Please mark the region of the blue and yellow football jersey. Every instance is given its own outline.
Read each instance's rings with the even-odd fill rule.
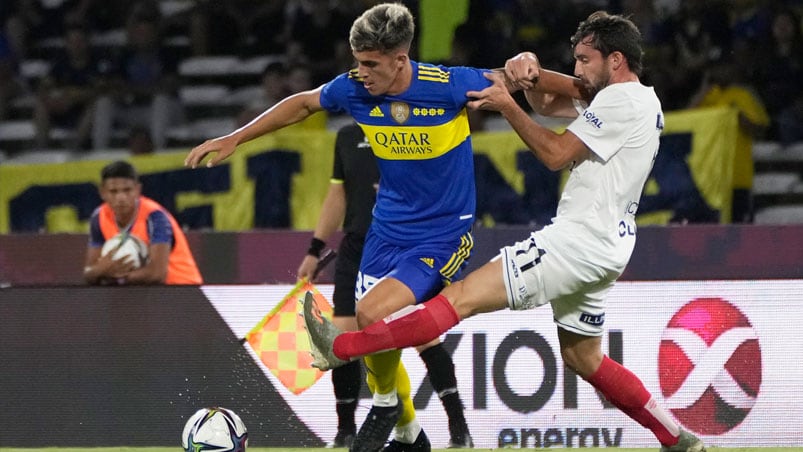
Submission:
[[[339,76],[325,85],[320,95],[320,104],[329,112],[350,114],[362,128],[375,154],[380,172],[380,181],[372,226],[373,231],[391,243],[402,246],[425,241],[445,241],[456,240],[470,229],[474,219],[476,199],[471,140],[466,108],[466,91],[484,89],[492,83],[482,75],[488,71],[473,68],[436,66],[412,61],[413,77],[411,85],[405,92],[395,96],[388,95],[374,96],[368,93],[354,70]]]

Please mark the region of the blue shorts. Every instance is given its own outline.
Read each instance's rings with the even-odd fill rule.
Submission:
[[[461,272],[466,265],[473,246],[473,238],[470,232],[451,242],[425,243],[403,247],[388,243],[369,231],[364,248],[355,290],[355,299],[359,300],[371,286],[384,277],[392,277],[400,281],[413,291],[417,303],[425,301],[436,295],[441,289],[459,277]]]

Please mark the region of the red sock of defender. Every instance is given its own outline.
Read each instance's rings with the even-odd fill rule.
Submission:
[[[418,305],[405,308],[380,321],[374,323],[359,331],[343,333],[336,338],[333,345],[334,354],[338,357],[346,360],[386,350],[397,349],[425,344],[440,336],[459,322],[459,317],[449,301],[443,295],[439,295],[426,302]]]
[[[650,429],[662,445],[674,445],[678,442],[679,428],[663,409],[659,407],[638,377],[621,365],[605,355],[599,369],[586,380],[602,393],[607,399],[623,412],[646,428]]]

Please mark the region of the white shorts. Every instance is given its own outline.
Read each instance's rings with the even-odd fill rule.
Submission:
[[[605,298],[621,272],[605,268],[579,244],[575,235],[562,232],[547,226],[543,230],[532,233],[529,238],[502,249],[496,259],[502,259],[503,275],[509,305],[512,310],[532,309],[547,303],[551,303],[555,323],[565,330],[587,336],[599,336],[603,334]]]

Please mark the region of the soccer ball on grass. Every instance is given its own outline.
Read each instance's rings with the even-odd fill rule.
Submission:
[[[218,452],[245,452],[247,444],[247,430],[244,424],[237,414],[228,409],[220,407],[208,407],[199,410],[189,418],[185,425],[182,435],[182,446],[184,451],[191,452],[211,451]]]

